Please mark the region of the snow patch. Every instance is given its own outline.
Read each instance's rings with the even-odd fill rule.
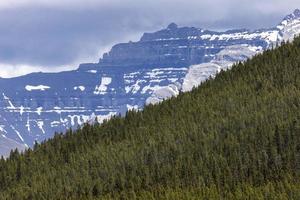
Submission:
[[[50,87],[49,86],[41,85],[34,86],[32,85],[26,85],[25,88],[27,91],[32,91],[36,90],[45,91],[46,89],[50,89]]]
[[[24,140],[19,131],[16,130],[14,126],[10,125],[11,129],[13,129],[18,136],[23,143],[24,141]]]
[[[42,121],[37,121],[37,124],[39,128],[42,132],[44,135],[45,133],[45,131],[43,127],[44,126],[44,122]]]
[[[44,107],[38,107],[36,113],[39,115],[41,115],[43,108]]]
[[[157,85],[151,86],[151,84],[150,84],[146,86],[142,89],[141,93],[144,94],[147,92],[151,93],[156,90],[161,89],[162,86]]]
[[[77,90],[79,90],[83,92],[84,90],[85,92],[85,87],[83,86],[76,86],[72,89]]]
[[[156,104],[162,102],[162,101],[170,98],[179,94],[179,90],[180,86],[175,84],[172,84],[167,86],[161,87],[153,91],[152,95],[146,100],[146,105],[152,104]]]
[[[133,110],[139,110],[139,106],[137,105],[131,105],[127,104],[127,110],[130,110],[128,111]]]
[[[7,97],[3,92],[3,96],[4,100],[6,100],[9,105],[7,108],[10,109],[15,110],[16,108],[12,103],[9,97]]]
[[[298,18],[290,18],[292,19],[287,19],[281,22],[282,23],[277,26],[277,28],[281,31],[282,35],[282,40],[287,41],[291,41],[295,38],[294,37],[300,34],[300,19]]]
[[[133,92],[131,93],[135,94],[139,91],[141,87],[140,84],[147,81],[142,80],[136,80],[138,81],[134,84],[130,86],[126,86],[125,89],[126,93]]]
[[[189,68],[188,72],[185,77],[182,87],[183,92],[191,91],[193,88],[198,86],[205,81],[210,78],[214,78],[216,74],[222,70],[226,70],[232,66],[236,62],[245,60],[252,57],[258,53],[262,52],[263,48],[261,46],[255,47],[257,46],[251,46],[246,44],[237,45],[229,46],[224,49],[217,54],[215,56],[212,61],[207,63],[203,63],[198,65],[194,65]]]
[[[22,116],[24,112],[24,107],[22,106],[20,106],[20,115]]]
[[[213,63],[203,63],[205,64],[195,65],[191,66],[184,80],[182,87],[183,92],[191,91],[193,88],[194,87],[199,86],[199,85],[210,77],[215,75],[220,70],[221,66],[217,64]]]
[[[51,123],[51,127],[56,127],[60,125],[60,122],[58,121],[54,121],[52,122]]]
[[[97,70],[89,70],[86,72],[96,74],[97,72]]]
[[[25,126],[26,126],[29,133],[30,133],[31,130],[30,125],[29,114],[27,117],[27,122]]]
[[[98,86],[96,86],[94,93],[94,94],[98,95],[100,94],[102,95],[107,93],[108,86],[111,84],[112,80],[112,78],[110,77],[102,77],[101,82],[102,83]]]
[[[84,124],[85,123],[92,123],[96,121],[96,118],[99,123],[103,123],[104,120],[108,120],[109,119],[113,116],[117,114],[117,112],[109,112],[108,114],[98,115],[97,115],[94,113],[93,113],[90,115],[68,115],[68,118],[63,120],[61,118],[61,122],[65,122],[65,123],[69,121],[68,119],[72,120],[71,121],[71,125],[73,126],[77,125],[76,124],[80,126]],[[56,124],[55,122],[54,124]]]
[[[5,129],[5,125],[0,125],[0,131],[3,133],[7,133],[7,131]]]

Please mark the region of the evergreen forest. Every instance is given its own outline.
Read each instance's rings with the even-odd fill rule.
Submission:
[[[117,116],[100,124],[86,124],[76,130],[69,130],[65,133],[56,133],[55,137],[21,153],[16,150],[11,152],[10,158],[0,160],[0,199],[27,200],[42,200],[101,199],[105,200],[116,199],[165,199],[169,200],[212,199],[300,199],[300,37],[291,42],[283,43],[278,47],[266,51],[242,63],[237,63],[229,70],[220,72],[214,79],[210,79],[191,91],[165,101],[157,105],[146,106],[143,111],[128,111],[125,116]]]

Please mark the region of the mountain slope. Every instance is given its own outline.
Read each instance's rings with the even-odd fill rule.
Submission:
[[[292,14],[288,16],[276,27],[269,29],[252,31],[248,30],[234,30],[223,32],[217,32],[191,27],[179,27],[175,24],[170,24],[167,28],[157,32],[144,34],[140,41],[115,45],[109,53],[105,54],[99,63],[82,64],[78,70],[51,74],[47,73],[36,73],[25,76],[9,79],[0,79],[0,134],[25,146],[32,147],[36,141],[40,142],[53,137],[55,132],[63,132],[70,127],[76,128],[87,121],[92,121],[97,117],[100,122],[118,113],[125,114],[128,109],[142,109],[145,104],[156,103],[168,98],[178,95],[180,91],[189,91],[193,88],[222,70],[229,68],[234,62],[246,60],[256,54],[268,49],[286,39],[291,39],[300,32],[299,24],[300,22],[299,9]]]
[[[24,151],[26,148],[26,146],[16,142],[16,141],[13,140],[5,137],[6,136],[0,136],[0,155],[5,156],[3,157],[8,157],[10,154],[12,149],[18,149],[20,151]]]
[[[200,87],[159,104],[146,106],[143,111],[130,111],[123,117],[116,117],[99,125],[86,125],[75,132],[69,131],[64,135],[57,135],[52,139],[21,155],[16,151],[6,160],[0,160],[0,199],[109,199],[113,198],[126,199],[192,199],[243,199],[247,197],[254,199],[299,199],[300,176],[300,112],[300,38],[296,38],[293,44],[285,44],[274,50],[269,50],[244,63],[235,64],[231,70],[220,72],[216,77],[203,83]]]

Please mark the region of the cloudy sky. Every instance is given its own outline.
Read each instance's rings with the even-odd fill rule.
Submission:
[[[79,63],[86,62],[97,62],[103,52],[108,51],[113,44],[121,42],[134,41],[138,40],[143,32],[151,32],[165,27],[171,22],[175,22],[180,26],[191,26],[216,30],[222,30],[234,28],[246,28],[253,29],[273,26],[280,22],[282,18],[300,6],[300,0],[174,0],[0,0],[0,77],[11,77],[38,71],[55,71],[68,70],[77,68]]]

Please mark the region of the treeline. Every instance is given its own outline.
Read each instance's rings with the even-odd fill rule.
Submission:
[[[235,64],[231,70],[218,74],[214,80],[208,80],[199,87],[157,105],[146,106],[143,111],[129,111],[125,117],[117,116],[101,125],[87,125],[75,131],[70,130],[63,134],[58,134],[52,139],[36,146],[22,154],[14,150],[7,160],[0,159],[0,199],[137,199],[300,199],[300,38],[296,38],[293,43],[283,44],[279,47],[256,56],[247,62]]]

